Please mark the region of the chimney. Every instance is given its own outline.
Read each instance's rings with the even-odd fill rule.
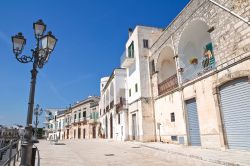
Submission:
[[[133,32],[133,29],[131,28],[128,29],[129,37],[132,35]]]

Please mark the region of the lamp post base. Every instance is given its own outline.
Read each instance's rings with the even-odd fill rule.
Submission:
[[[31,162],[32,158],[32,149],[33,145],[32,140],[32,126],[27,126],[29,127],[25,127],[25,131],[24,140],[21,146],[21,161],[20,166],[32,166]]]

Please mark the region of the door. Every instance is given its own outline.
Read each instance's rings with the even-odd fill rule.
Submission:
[[[67,129],[67,139],[69,139],[69,129]]]
[[[113,136],[113,122],[112,113],[110,116],[110,137],[112,140]]]
[[[223,123],[224,130],[227,141],[228,147],[232,149],[246,150],[250,150],[250,94],[250,86],[249,81],[247,77],[243,77],[245,78],[240,78],[229,82],[223,85],[219,88],[220,92],[221,108]]]
[[[136,138],[137,132],[136,128],[137,129],[136,125],[137,127],[136,118],[136,114],[132,114],[132,140],[135,140]]]
[[[83,129],[83,139],[85,139],[85,135],[86,133],[85,129]]]
[[[108,119],[106,115],[105,120],[105,138],[108,138]]]
[[[78,139],[82,138],[81,137],[81,128],[78,128]]]
[[[200,132],[198,116],[197,109],[196,101],[195,99],[191,99],[186,101],[187,117],[187,121],[189,137],[189,142],[191,146],[199,146],[201,145],[200,136]]]
[[[93,126],[92,130],[93,136],[93,138],[96,138],[96,126]]]

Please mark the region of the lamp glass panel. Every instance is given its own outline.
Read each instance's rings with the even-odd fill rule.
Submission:
[[[45,26],[40,24],[35,24],[35,34],[39,37],[41,37],[42,36],[44,32]]]
[[[13,41],[14,50],[21,51],[22,51],[24,43],[24,39],[16,38],[14,38]]]
[[[50,36],[48,36],[48,48],[51,52],[53,50],[56,43],[56,39]]]
[[[43,50],[44,49],[47,49],[47,44],[48,46],[47,40],[48,42],[48,37],[46,36],[44,37],[43,37],[41,41],[42,45]]]

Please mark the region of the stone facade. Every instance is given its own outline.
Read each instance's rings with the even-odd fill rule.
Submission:
[[[205,148],[223,148],[227,147],[221,114],[221,108],[219,100],[219,95],[218,88],[225,83],[231,80],[249,75],[249,67],[250,63],[249,59],[250,33],[250,28],[248,24],[209,1],[198,0],[194,0],[189,3],[171,24],[166,28],[161,36],[153,45],[150,50],[150,59],[156,67],[156,71],[151,76],[154,101],[155,101],[155,123],[160,125],[160,131],[157,129],[157,140],[161,140],[166,142],[179,143],[190,145],[190,143],[187,120],[187,110],[185,102],[192,98],[196,99],[200,132],[201,146]],[[193,42],[192,37],[186,34],[192,34],[194,38],[199,38],[194,35],[205,34],[201,39],[197,39],[201,43],[207,40],[213,44],[213,51],[215,58],[215,66],[210,70],[205,72],[201,72],[191,79],[185,81],[185,70],[190,67],[183,64],[188,51],[184,52],[183,41]],[[178,79],[178,86],[160,95],[158,90],[161,70],[161,54],[165,54],[165,56],[174,57],[176,72]],[[250,18],[250,14],[249,10],[250,6],[250,1],[232,1],[219,1],[217,2],[239,15],[247,19]],[[175,113],[175,122],[170,121],[171,113]],[[194,34],[190,27],[196,28]],[[202,39],[205,35],[210,36],[206,39]],[[185,139],[181,143],[178,138]],[[188,71],[195,73],[195,69]],[[173,56],[168,53],[172,51]],[[167,52],[166,49],[172,50]],[[204,26],[199,25],[204,24]]]
[[[58,140],[69,139],[86,139],[97,138],[99,135],[99,120],[98,122],[99,114],[99,97],[91,97],[91,96],[86,99],[80,102],[78,102],[68,108],[64,110],[60,110],[56,111],[54,108],[55,111],[50,114],[47,125],[48,138],[49,140],[53,140],[60,139]],[[47,109],[47,113],[48,111],[52,109]]]
[[[228,1],[220,0],[215,1],[209,0],[191,0],[176,18],[164,30],[157,28],[141,26],[137,26],[134,30],[129,29],[129,37],[126,43],[126,50],[121,59],[121,67],[126,69],[127,73],[126,80],[126,98],[128,101],[128,140],[151,141],[160,141],[177,144],[194,145],[192,134],[192,126],[190,126],[195,118],[195,130],[198,134],[196,140],[197,145],[206,148],[224,149],[229,147],[224,123],[225,119],[222,115],[222,109],[220,95],[220,87],[232,80],[249,77],[250,65],[250,23],[246,21],[250,19],[250,0],[232,0]],[[103,82],[107,83],[108,78]]]
[[[126,89],[126,84],[125,80],[126,76],[126,70],[124,69],[118,68],[113,71],[113,72],[110,77],[105,77],[101,79],[100,88],[101,98],[99,106],[100,110],[100,119],[102,135],[103,138],[113,138],[117,140],[123,141],[128,140],[128,130],[127,115],[128,117],[127,101],[125,97]]]

